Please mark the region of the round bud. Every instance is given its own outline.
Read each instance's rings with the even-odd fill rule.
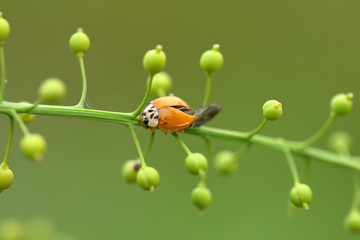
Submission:
[[[24,156],[25,156],[31,160],[38,161],[42,160],[44,154],[46,150],[47,146],[45,139],[39,134],[28,134],[23,137],[20,142],[20,148]]]
[[[19,115],[24,123],[27,124],[31,123],[34,120],[35,116],[34,114],[26,113],[19,113]],[[18,103],[26,104],[30,104],[29,102],[23,101]]]
[[[160,177],[156,169],[151,167],[146,167],[148,166],[145,167],[140,169],[138,173],[137,172],[137,177],[136,179],[139,186],[145,190],[150,191],[154,191],[155,189],[158,185],[160,181]]]
[[[352,109],[352,104],[353,94],[351,93],[346,93],[348,94],[342,93],[335,95],[331,100],[330,105],[332,112],[336,114],[338,116],[344,116],[348,114]]]
[[[290,199],[293,204],[298,207],[303,207],[301,208],[308,209],[309,204],[312,200],[312,191],[310,187],[308,185],[304,184],[297,184],[291,189],[290,194]]]
[[[227,174],[231,173],[236,170],[237,164],[235,153],[225,150],[216,154],[214,159],[215,169],[219,172],[223,174]]]
[[[40,99],[42,103],[51,104],[55,104],[61,101],[64,97],[66,93],[66,87],[62,80],[55,78],[49,78],[45,80],[44,80],[42,84],[39,86],[38,93]]]
[[[199,153],[191,153],[186,157],[185,162],[186,167],[189,172],[195,175],[204,175],[208,168],[208,162],[206,158],[203,154]]]
[[[220,46],[217,44],[215,44],[211,50],[208,50],[203,53],[200,59],[200,65],[203,70],[209,74],[210,74],[218,70],[222,67],[223,63],[223,56],[219,50]]]
[[[273,121],[279,119],[282,115],[283,114],[282,105],[281,103],[275,100],[267,100],[269,101],[265,102],[262,108],[264,118],[268,120]]]
[[[0,166],[0,192],[10,187],[10,186],[13,182],[14,177],[13,173],[8,167],[6,164],[2,163]]]
[[[3,220],[0,225],[0,239],[5,240],[21,240],[25,238],[25,227],[19,220],[10,218],[10,219]]]
[[[204,186],[197,186],[192,192],[191,196],[193,204],[199,209],[199,212],[201,212],[211,204],[212,200],[212,195],[209,189]]]
[[[357,211],[351,211],[345,219],[345,227],[350,231],[354,233],[359,233],[360,231],[360,213]]]
[[[90,40],[88,36],[84,33],[82,28],[78,28],[76,33],[72,34],[71,38],[70,36],[69,44],[72,51],[76,54],[81,56],[90,49]]]
[[[347,153],[352,143],[352,138],[349,133],[342,131],[338,131],[336,132],[335,132],[329,137],[328,144],[330,148],[331,149],[336,152],[339,153]]]
[[[165,72],[160,72],[153,77],[151,88],[151,93],[160,96],[165,96],[167,92],[171,89],[172,85],[172,80],[170,76],[170,75]]]
[[[161,45],[157,45],[155,49],[151,50],[148,51],[145,55],[143,59],[143,65],[144,69],[150,73],[152,75],[156,74],[160,72],[164,69],[166,62],[166,56],[162,49],[162,47]]]
[[[124,163],[122,169],[122,175],[125,181],[129,183],[133,183],[136,182],[137,176],[137,174],[141,166],[141,162],[137,159],[135,160],[129,160]]]
[[[2,13],[0,11],[0,44],[1,46],[1,42],[2,42],[8,38],[10,33],[10,26],[7,20],[2,17]]]

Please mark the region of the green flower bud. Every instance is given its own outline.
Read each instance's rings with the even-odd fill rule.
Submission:
[[[0,225],[0,239],[5,240],[20,240],[24,239],[25,235],[25,227],[19,220],[15,219],[5,219],[7,220],[3,220]]]
[[[204,175],[208,168],[208,162],[206,158],[203,154],[199,153],[191,153],[186,157],[185,162],[186,167],[189,172],[195,175]]]
[[[85,52],[86,52],[89,50],[90,46],[90,40],[88,36],[84,33],[82,28],[78,28],[76,33],[72,34],[71,38],[70,36],[69,44],[72,51],[76,54],[80,56],[83,56]]]
[[[122,175],[125,181],[129,183],[133,183],[136,182],[137,176],[137,174],[141,166],[141,164],[140,160],[136,159],[137,160],[129,160],[124,163],[122,169]]]
[[[42,160],[44,154],[46,150],[47,146],[45,139],[39,134],[28,134],[23,137],[20,142],[20,148],[24,156],[25,156],[31,160],[38,161]]]
[[[2,163],[0,166],[0,192],[1,192],[6,189],[10,187],[10,186],[13,182],[14,177],[13,173],[8,167],[6,164]]]
[[[158,185],[160,181],[160,177],[156,169],[151,167],[146,167],[148,166],[141,168],[137,174],[137,178],[136,179],[139,186],[145,190],[150,191],[154,191],[155,189]]]
[[[27,124],[31,123],[34,120],[35,116],[34,114],[26,113],[19,113],[19,115],[24,123]],[[25,101],[22,101],[18,103],[26,104],[30,104],[30,103]]]
[[[42,102],[48,104],[55,104],[61,101],[64,97],[66,93],[66,87],[62,80],[55,78],[49,78],[45,80],[44,80],[42,84],[40,86],[38,90],[39,97],[41,101]]]
[[[165,72],[160,72],[153,77],[153,79],[151,87],[151,93],[160,96],[165,96],[167,92],[171,89],[172,85],[172,80],[170,76],[170,75]]]
[[[164,69],[166,62],[166,56],[162,49],[162,47],[161,45],[157,45],[155,49],[151,50],[148,51],[145,55],[143,59],[143,65],[144,69],[150,73],[152,75],[156,74],[160,72]]]
[[[329,137],[328,144],[330,148],[331,149],[336,152],[339,153],[347,153],[352,143],[352,139],[349,133],[342,131],[338,131],[336,132],[335,132]]]
[[[237,164],[236,158],[234,153],[230,151],[224,150],[215,155],[214,161],[215,167],[215,169],[219,172],[223,174],[228,174],[236,170]]]
[[[352,109],[352,104],[353,94],[351,93],[346,93],[348,94],[342,93],[335,95],[331,100],[330,105],[332,112],[336,114],[338,116],[344,116],[348,114]]]
[[[223,64],[223,56],[219,50],[220,46],[218,44],[214,44],[211,50],[208,50],[203,53],[200,59],[200,65],[203,70],[204,71],[209,74],[211,74],[221,68]]]
[[[359,233],[360,231],[360,213],[357,211],[351,211],[345,219],[345,227],[351,232],[355,233]]]
[[[212,195],[209,189],[204,186],[197,186],[192,192],[191,196],[193,204],[198,208],[200,213],[202,213],[204,209],[205,209],[211,204],[212,200]]]
[[[310,187],[308,185],[304,184],[295,184],[295,186],[291,189],[290,194],[290,199],[293,204],[298,207],[301,207],[305,209],[308,209],[308,206],[312,200],[312,191]]]
[[[273,121],[279,119],[282,115],[283,114],[282,105],[281,103],[275,100],[267,100],[269,101],[265,102],[262,108],[264,118],[268,120]]]
[[[10,33],[10,26],[7,20],[2,17],[2,13],[0,11],[0,44],[1,46],[2,42],[8,38]]]

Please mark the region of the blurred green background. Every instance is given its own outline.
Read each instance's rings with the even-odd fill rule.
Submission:
[[[68,46],[68,38],[79,27],[83,27],[91,39],[92,46],[85,59],[88,78],[88,100],[92,108],[119,111],[131,111],[140,103],[144,92],[147,75],[142,68],[142,56],[157,44],[162,44],[168,58],[166,70],[174,79],[174,93],[196,108],[200,105],[203,97],[205,80],[198,63],[200,55],[215,43],[220,43],[226,64],[214,77],[211,101],[222,104],[224,111],[208,125],[229,129],[250,130],[261,121],[261,106],[268,99],[277,99],[283,103],[284,115],[280,120],[268,125],[262,134],[300,140],[314,133],[327,117],[329,100],[335,93],[351,91],[355,94],[354,110],[350,116],[337,120],[332,129],[348,130],[356,142],[352,153],[359,155],[360,131],[358,127],[360,113],[358,101],[360,72],[360,2],[356,0],[296,0],[168,1],[108,1],[25,1],[1,0],[0,10],[11,24],[12,34],[6,45],[6,62],[9,81],[6,99],[12,101],[35,100],[38,86],[46,77],[59,77],[67,83],[69,93],[64,105],[74,105],[80,97],[81,86],[79,65]],[[10,162],[16,178],[13,186],[0,196],[1,211],[0,220],[9,218],[30,219],[34,217],[45,217],[54,222],[59,230],[80,239],[277,239],[354,239],[343,227],[343,220],[350,206],[352,195],[352,174],[348,170],[314,162],[309,183],[314,192],[314,200],[309,211],[302,211],[294,218],[287,217],[287,195],[293,183],[284,155],[255,146],[240,163],[238,171],[234,175],[226,177],[219,176],[212,168],[209,173],[208,184],[213,193],[213,204],[202,216],[198,215],[190,200],[190,193],[199,179],[185,172],[184,163],[185,153],[171,136],[157,134],[153,150],[147,161],[159,170],[162,183],[154,193],[143,192],[138,186],[128,186],[121,178],[121,167],[124,160],[136,158],[136,151],[126,128],[106,123],[43,116],[30,125],[32,131],[44,134],[50,147],[44,162],[35,164],[24,159],[17,150],[21,131],[16,131]],[[192,151],[204,151],[203,141],[193,136],[183,136]],[[224,149],[237,150],[240,143],[214,140],[214,152]],[[8,133],[8,119],[1,116],[0,133],[3,153]],[[138,134],[144,145],[150,132],[138,128]],[[326,149],[326,138],[315,145]]]

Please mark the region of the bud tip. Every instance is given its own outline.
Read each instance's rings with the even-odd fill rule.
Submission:
[[[158,44],[158,46],[157,44],[155,48],[157,52],[161,52],[163,49],[162,45]]]
[[[220,45],[218,44],[214,44],[212,48],[212,50],[217,51],[221,50],[220,49]]]

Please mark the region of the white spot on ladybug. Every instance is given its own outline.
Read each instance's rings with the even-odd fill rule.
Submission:
[[[141,121],[144,125],[146,125],[150,127],[157,127],[158,125],[158,110],[153,104],[149,104],[144,110],[140,117]]]

